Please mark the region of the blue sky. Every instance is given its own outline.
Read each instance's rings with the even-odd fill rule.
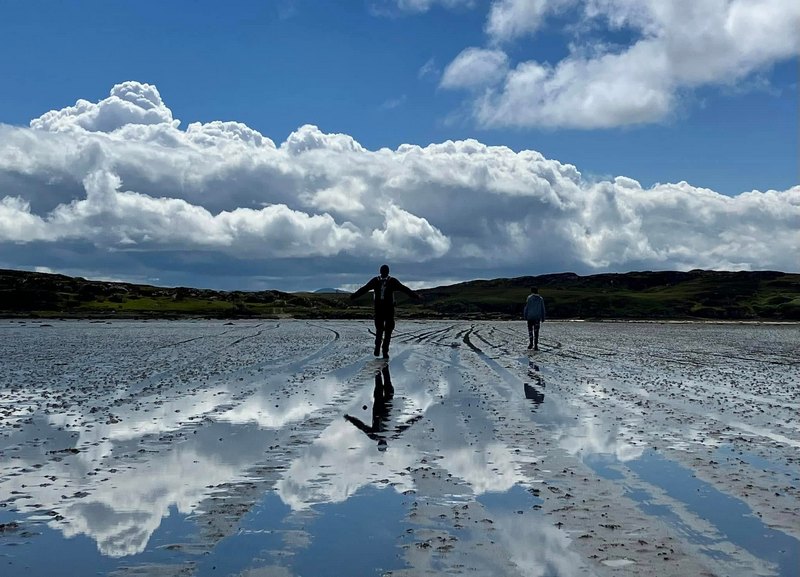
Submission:
[[[0,2],[0,79],[0,127],[6,131],[0,154],[0,199],[21,199],[30,208],[6,208],[7,218],[53,230],[58,208],[89,196],[87,180],[98,166],[63,175],[64,188],[52,185],[63,158],[22,167],[12,151],[33,134],[58,138],[94,136],[107,157],[123,159],[101,167],[120,179],[113,190],[142,198],[178,200],[208,211],[212,221],[220,212],[282,206],[304,222],[328,215],[344,233],[330,250],[278,251],[257,266],[275,273],[261,276],[243,264],[241,277],[231,281],[215,256],[221,245],[211,247],[161,239],[143,224],[122,237],[63,232],[87,224],[78,218],[55,233],[21,231],[18,224],[0,228],[0,242],[7,243],[2,266],[184,284],[301,288],[319,267],[345,272],[325,276],[330,285],[350,285],[382,259],[402,263],[405,276],[422,285],[465,278],[575,270],[583,273],[637,268],[752,268],[793,266],[772,252],[794,248],[798,182],[798,56],[800,13],[794,2],[725,0],[659,2],[649,0],[393,0],[237,2]],[[239,183],[247,179],[228,166],[193,191],[160,186],[175,174],[146,175],[121,151],[147,139],[131,128],[153,123],[126,116],[128,127],[105,128],[85,120],[95,113],[71,109],[81,99],[101,108],[115,86],[128,82],[155,87],[162,120],[180,119],[175,138],[184,138],[189,124],[238,123],[272,141],[278,150],[305,125],[314,125],[330,151],[336,134],[353,140],[366,150],[362,158],[330,159],[333,166],[353,168],[353,173],[295,159],[291,192],[274,179],[250,189],[221,200],[220,173]],[[786,243],[733,258],[739,246],[720,252],[717,245],[737,236],[731,222],[720,220],[701,246],[675,248],[658,234],[641,211],[655,209],[628,194],[615,177],[635,180],[646,195],[670,198],[680,189],[686,197],[666,203],[665,211],[699,202],[712,190],[715,219],[750,213],[768,197],[741,197],[741,193],[777,191],[786,222],[772,223],[765,214],[753,219],[767,232],[787,226]],[[356,166],[390,171],[372,153],[414,144],[431,153],[411,182],[420,183],[450,153],[425,147],[469,138],[488,148],[480,157],[492,181],[433,183],[441,205],[425,204],[423,186],[404,188],[363,178]],[[519,244],[517,256],[497,267],[486,240],[463,233],[439,213],[455,201],[479,211],[495,183],[517,178],[519,168],[496,174],[498,146],[517,153],[499,163],[527,163],[524,150],[539,153],[550,163],[536,174],[573,165],[581,175],[564,186],[544,175],[552,191],[539,190],[529,204],[513,205],[504,187],[503,214],[463,213],[462,220],[476,218],[497,247]],[[576,246],[576,231],[561,226],[536,246],[567,254],[566,259],[530,258],[518,236],[546,234],[548,209],[561,213],[579,197],[589,206],[575,209],[587,219],[577,236],[598,237]],[[615,196],[614,221],[596,222],[598,203],[587,196]],[[329,199],[354,182],[361,202],[348,208]],[[402,233],[387,226],[389,206],[401,210],[408,226]],[[607,231],[620,226],[619,218],[632,220],[637,233],[613,240]],[[311,173],[325,180],[324,199],[307,184]],[[59,123],[31,123],[50,111],[63,111]],[[225,245],[245,262],[248,248]],[[514,194],[530,184],[526,177],[510,186]],[[202,271],[189,263],[210,252]],[[277,165],[253,152],[249,162]],[[531,213],[527,221],[508,217],[522,210]],[[240,169],[242,150],[228,155]],[[693,249],[719,258],[691,258]],[[546,245],[559,237],[572,248]],[[48,144],[29,144],[42,156]],[[732,209],[718,195],[736,200]],[[214,201],[206,192],[216,185]],[[271,168],[260,179],[275,177]]]

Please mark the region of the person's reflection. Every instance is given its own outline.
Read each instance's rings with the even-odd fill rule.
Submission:
[[[526,399],[532,400],[535,407],[543,403],[544,401],[544,393],[542,390],[545,386],[544,380],[540,372],[539,366],[530,361],[529,365],[528,376],[534,381],[531,383],[524,383],[524,391]]]
[[[389,429],[388,424],[392,407],[392,401],[394,394],[394,388],[392,384],[388,364],[382,367],[380,371],[376,371],[375,378],[375,385],[373,393],[372,422],[368,425],[356,417],[345,413],[344,418],[366,434],[371,439],[377,442],[379,451],[385,451],[387,447],[387,433]],[[395,427],[391,438],[395,439],[415,422],[423,416],[418,415]]]

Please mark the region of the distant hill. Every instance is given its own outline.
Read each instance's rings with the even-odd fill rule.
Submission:
[[[472,314],[518,317],[531,286],[537,286],[545,300],[549,318],[607,319],[704,319],[727,320],[800,320],[800,274],[791,274],[774,271],[736,272],[693,270],[686,272],[675,271],[614,273],[583,276],[568,273],[468,282],[423,291],[430,307],[445,316]]]
[[[282,317],[305,318],[321,318],[340,315],[340,304],[321,295],[287,293],[273,290],[261,291],[219,291],[186,287],[161,287],[138,284],[87,280],[83,278],[64,275],[0,269],[0,316],[78,317],[155,318],[205,317],[210,318],[278,318]]]
[[[570,273],[473,281],[418,291],[425,298],[421,304],[413,303],[403,295],[398,296],[398,316],[428,318],[519,319],[530,286],[538,286],[547,306],[548,317],[552,319],[690,319],[800,321],[800,275],[774,271],[730,272],[693,270],[688,272],[636,272],[581,276]],[[217,291],[184,287],[169,288],[138,284],[95,281],[61,275],[0,269],[0,317],[133,318],[181,318],[192,317],[225,318],[368,318],[371,314],[371,295],[366,295],[352,303],[347,292],[325,289],[312,293],[295,294],[278,291]]]
[[[314,291],[314,294],[350,294],[349,292],[341,289],[332,288],[326,287],[328,288],[321,288]]]

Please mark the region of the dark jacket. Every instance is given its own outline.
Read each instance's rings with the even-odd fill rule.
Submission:
[[[352,300],[357,298],[371,290],[374,291],[374,301],[376,314],[393,314],[395,302],[394,295],[395,291],[399,291],[404,293],[413,298],[418,298],[417,294],[394,277],[389,276],[385,277],[378,276],[373,278],[363,286],[353,293],[350,298]]]

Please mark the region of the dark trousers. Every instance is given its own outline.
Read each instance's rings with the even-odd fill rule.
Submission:
[[[395,320],[393,315],[385,315],[375,314],[375,347],[376,351],[382,347],[384,353],[388,353],[392,332],[395,326]]]
[[[527,324],[529,337],[531,341],[536,345],[538,345],[539,332],[541,324],[539,320],[527,320]]]

